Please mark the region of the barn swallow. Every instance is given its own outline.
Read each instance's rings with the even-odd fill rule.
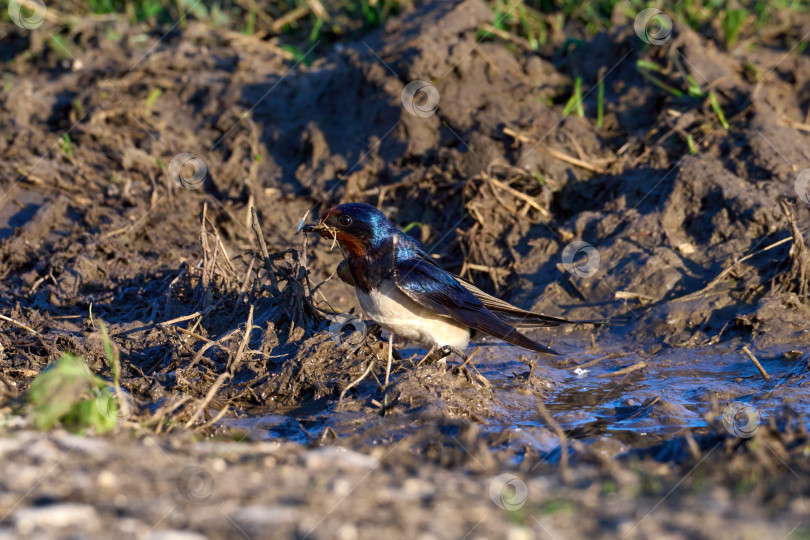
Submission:
[[[300,228],[306,232],[313,232],[339,243],[348,256],[338,265],[337,276],[354,287],[360,304],[367,318],[392,333],[439,351],[445,356],[453,352],[466,359],[465,352],[473,330],[488,334],[524,348],[548,354],[559,354],[519,332],[514,327],[543,327],[579,323],[601,324],[605,321],[572,321],[525,310],[487,294],[462,278],[442,269],[424,250],[418,241],[397,229],[381,211],[366,203],[345,203],[327,210],[318,221]]]

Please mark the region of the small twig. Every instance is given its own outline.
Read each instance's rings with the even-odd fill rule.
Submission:
[[[172,325],[180,322],[184,322],[189,320],[194,319],[206,313],[212,309],[210,307],[200,311],[191,314],[166,321],[157,324],[163,326]],[[144,329],[151,328],[149,327],[144,327]]]
[[[615,353],[605,355],[591,360],[582,364],[577,365],[566,368],[569,370],[574,370],[578,368],[585,368],[593,366],[597,364],[606,359],[616,358]]]
[[[193,399],[190,395],[185,395],[174,402],[170,402],[156,411],[152,416],[148,423],[156,425],[156,433],[159,433],[166,424],[164,421],[160,421],[166,418],[176,410],[182,406],[187,402]]]
[[[487,174],[486,176],[488,181],[489,181],[499,188],[504,190],[527,203],[530,206],[539,212],[543,217],[549,217],[550,215],[547,209],[543,207],[532,197],[520,191],[515,189],[503,182]]]
[[[283,27],[309,14],[312,8],[308,5],[302,5],[288,12],[281,17],[277,19],[272,23],[271,30],[275,33],[279,33]]]
[[[347,392],[352,388],[357,385],[365,379],[371,371],[376,362],[376,358],[372,358],[370,361],[368,366],[364,373],[358,378],[353,381],[342,391],[338,401],[339,404],[342,403],[344,397]]]
[[[614,298],[618,300],[638,300],[642,304],[651,302],[655,302],[657,299],[651,296],[640,293],[628,291],[615,291]]]
[[[810,124],[801,122],[792,121],[788,119],[784,119],[778,122],[777,121],[778,125],[790,127],[801,131],[810,132]]]
[[[207,234],[205,227],[207,208],[207,202],[204,202],[201,219],[200,228],[200,236],[203,253],[203,262],[202,275],[200,283],[204,292],[208,290],[210,277],[209,272],[209,248]]]
[[[223,372],[215,381],[214,383],[207,393],[204,399],[200,404],[194,413],[184,426],[188,428],[193,424],[203,411],[213,399],[216,393],[225,381],[227,379],[231,376],[229,372]]]
[[[771,377],[770,376],[761,364],[756,357],[750,350],[747,346],[743,346],[742,350],[754,364],[760,372],[766,381],[770,381]]]
[[[268,260],[269,258],[269,253],[267,247],[255,208],[251,206],[250,210],[252,218],[252,227],[258,239],[263,259]]]
[[[534,143],[536,148],[554,158],[601,175],[605,171],[602,168],[564,153],[560,151],[540,143],[509,128],[504,128],[503,133],[512,137],[521,142],[530,143]]]
[[[461,369],[465,367],[480,350],[482,348],[479,346],[469,355],[459,367],[459,369]]]
[[[614,372],[600,374],[596,376],[600,378],[605,377],[612,377],[624,375],[634,372],[647,367],[647,363],[642,360],[637,363]]]
[[[253,328],[253,321],[254,307],[251,303],[245,329],[245,333],[242,342],[241,342],[236,354],[233,358],[232,364],[228,367],[228,371],[233,374],[241,361],[241,357],[249,341],[250,335]]]
[[[178,326],[174,328],[182,333],[204,342],[207,343],[213,343],[213,341],[193,331]]]
[[[222,348],[222,343],[231,338],[239,329],[237,328],[232,330],[225,335],[218,339],[213,341],[209,341],[202,347],[198,350],[188,367],[185,369],[191,370],[202,358],[205,353],[212,347],[216,346]]]
[[[472,358],[481,350],[481,347],[479,346],[471,353],[457,369],[458,372],[460,373],[468,364],[479,383],[486,388],[490,388],[491,384],[489,380],[484,376],[480,372],[475,365],[476,364],[471,363]]]
[[[214,424],[222,418],[229,410],[229,406],[224,406],[219,412],[219,413],[210,420],[204,424],[198,427],[197,429],[203,429],[210,426]]]
[[[206,314],[212,310],[215,306],[209,306],[209,307],[191,314],[165,321],[151,324],[144,326],[130,329],[117,333],[113,336],[122,336],[137,332],[154,329],[159,326],[168,326],[194,319]]]
[[[271,283],[273,293],[277,295],[279,291],[278,284],[276,279],[274,266],[272,263],[258,218],[255,207],[251,206],[252,227],[258,239],[266,271]]]
[[[595,173],[602,174],[605,170],[601,168],[584,161],[576,158],[550,147],[543,145],[538,145],[538,149],[546,153],[550,156],[557,159],[579,167]]]
[[[490,24],[484,24],[479,28],[483,31],[494,35],[507,41],[510,41],[520,46],[529,51],[534,50],[530,42],[514,34],[508,32],[502,29],[500,29]]]
[[[0,319],[15,325],[37,336],[41,336],[41,334],[24,324],[3,315],[0,315]]]
[[[208,223],[214,230],[216,239],[226,261],[227,265],[234,275],[236,275],[236,270],[231,261],[228,253],[223,243],[219,234],[218,230],[214,224],[210,219],[206,217],[205,219]]]
[[[778,241],[762,249],[749,254],[737,260],[724,270],[716,277],[711,281],[702,289],[679,298],[674,299],[673,301],[685,301],[695,299],[705,294],[716,286],[739,264],[757,255],[779,246],[785,243],[792,241],[793,237],[792,236]]]
[[[433,354],[436,349],[435,345],[432,345],[427,354],[416,364],[416,367],[418,367],[429,358]]]
[[[252,256],[250,262],[241,286],[239,290],[240,294],[246,292],[248,282],[253,268],[254,263],[254,259]]]
[[[472,270],[482,272],[499,274],[506,275],[510,273],[509,270],[499,267],[489,266],[471,263],[467,263],[466,268],[468,270]]]

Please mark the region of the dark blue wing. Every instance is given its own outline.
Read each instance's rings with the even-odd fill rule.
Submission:
[[[451,274],[429,261],[417,256],[398,260],[394,266],[394,280],[398,288],[416,302],[438,314],[452,319],[471,328],[494,336],[516,345],[541,352],[558,354],[520,333],[484,306],[482,302]]]
[[[456,275],[444,271],[460,285],[466,289],[479,300],[481,304],[510,326],[527,328],[556,326],[562,324],[591,324],[595,325],[614,324],[626,324],[626,321],[617,319],[611,320],[602,319],[598,320],[572,320],[550,316],[535,312],[522,309],[503,300],[494,297],[481,290],[471,283]],[[430,266],[442,269],[424,251],[419,243],[411,237],[399,232],[398,247],[401,258],[411,258],[418,259]]]

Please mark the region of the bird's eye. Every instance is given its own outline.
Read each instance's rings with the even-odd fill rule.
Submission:
[[[340,216],[338,220],[341,225],[345,227],[351,226],[352,222],[352,218],[349,216],[344,214]]]

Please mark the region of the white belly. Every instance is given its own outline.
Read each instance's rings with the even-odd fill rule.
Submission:
[[[451,319],[436,314],[411,299],[391,282],[385,282],[379,290],[374,290],[367,294],[360,289],[356,289],[357,296],[365,315],[385,329],[404,338],[412,340],[428,347],[436,346],[437,348],[448,346],[460,350],[467,348],[470,336],[469,328]]]

